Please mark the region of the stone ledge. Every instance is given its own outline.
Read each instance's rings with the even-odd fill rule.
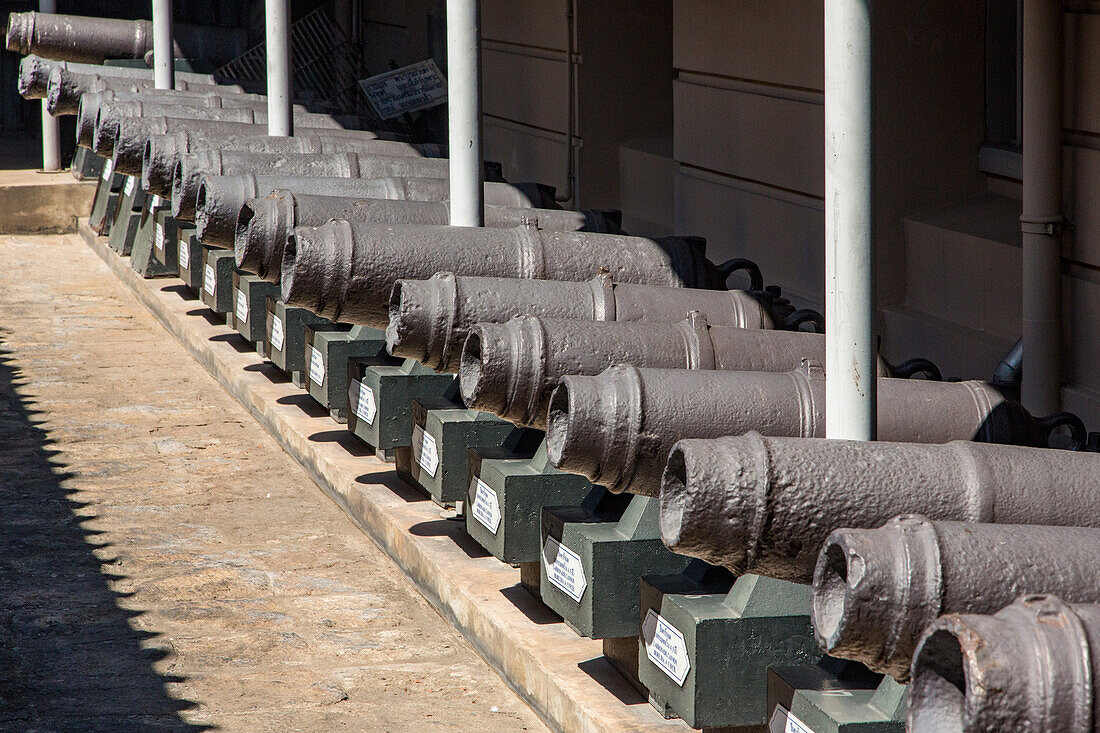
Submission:
[[[663,719],[603,656],[600,642],[578,637],[519,584],[519,571],[497,561],[470,540],[461,523],[440,518],[440,509],[398,479],[391,467],[370,456],[351,434],[327,416],[316,417],[298,406],[308,404],[309,398],[254,352],[236,332],[205,317],[211,313],[175,279],[144,280],[81,221],[79,234],[151,313],[281,444],[307,471],[316,483],[390,556],[443,617],[453,624],[521,697],[553,728],[573,732],[690,731],[683,721]]]
[[[83,182],[75,180],[67,170],[54,173],[42,173],[30,170],[0,171],[0,234],[53,234],[72,233],[77,231],[77,218],[74,212],[85,212],[90,209],[95,190],[96,181]]]

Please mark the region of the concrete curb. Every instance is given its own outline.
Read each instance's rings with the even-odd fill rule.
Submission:
[[[370,456],[351,434],[312,405],[307,395],[256,354],[235,331],[212,320],[212,314],[174,279],[144,280],[82,221],[79,234],[149,311],[281,444],[309,473],[315,482],[391,557],[441,615],[454,625],[503,678],[552,728],[569,732],[690,731],[683,721],[665,719],[603,658],[601,642],[580,638],[517,583],[519,571],[496,561],[472,541],[458,522],[442,519],[438,508],[419,493],[404,485],[389,466]]]
[[[76,181],[67,170],[45,174],[30,170],[0,171],[0,234],[47,234],[76,232],[80,224],[74,212],[86,212],[90,209],[96,186],[96,181]]]

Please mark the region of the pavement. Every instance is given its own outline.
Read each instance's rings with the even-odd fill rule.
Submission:
[[[540,720],[449,623],[440,617],[399,570],[312,481],[263,428],[160,326],[76,235],[0,237],[0,472],[0,730],[39,731],[334,731],[543,731]]]

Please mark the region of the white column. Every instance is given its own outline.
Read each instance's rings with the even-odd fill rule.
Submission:
[[[174,89],[174,53],[172,23],[172,0],[152,0],[153,45],[154,67],[154,85],[156,89]]]
[[[483,162],[481,130],[480,45],[480,0],[447,0],[447,55],[448,77],[450,187],[450,224],[456,226],[480,227],[484,225],[483,184]]]
[[[290,37],[290,0],[266,0],[266,42],[268,106],[268,130],[270,136],[288,137],[293,135],[292,100],[291,86],[292,80]]]
[[[46,106],[47,101],[44,97],[41,101],[41,114],[43,149],[43,161],[42,170],[46,172],[53,172],[61,170],[61,160],[59,126],[59,120],[48,113]],[[39,11],[43,13],[56,13],[56,0],[39,0]]]
[[[870,0],[825,0],[826,262],[826,429],[828,438],[872,441],[876,436],[877,361],[874,334],[875,298],[874,294],[872,88]]]

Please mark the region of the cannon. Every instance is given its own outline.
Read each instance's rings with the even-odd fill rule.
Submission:
[[[109,59],[145,59],[153,50],[153,33],[151,20],[127,20],[33,12],[9,14],[6,39],[7,50],[22,54],[33,54],[54,60],[100,64]],[[174,53],[177,58],[201,59],[213,64],[221,64],[236,58],[248,49],[247,30],[180,24],[173,24]]]
[[[272,175],[285,175],[348,178],[427,177],[447,178],[450,166],[446,159],[388,155],[362,155],[354,153],[296,154],[252,153],[241,151],[204,150],[180,156],[173,173],[171,196],[173,217],[194,220],[203,175],[218,176],[247,174]]]
[[[212,101],[208,104],[221,106],[184,105],[168,103],[132,101],[101,103],[96,119],[92,140],[92,150],[98,155],[109,157],[113,155],[114,145],[120,131],[119,119],[127,117],[160,116],[176,115],[187,118],[256,123],[267,122],[266,107],[254,106],[233,107]],[[340,122],[330,115],[308,113],[296,107],[292,112],[295,123],[307,128],[341,127]]]
[[[1027,595],[993,615],[949,614],[934,622],[923,635],[913,658],[907,729],[913,733],[1007,733],[1017,731],[1032,733],[1093,733],[1100,729],[1100,604],[1070,604],[1052,595]]]
[[[210,237],[213,242],[233,246],[240,217],[246,215],[245,228],[250,229],[254,213],[245,214],[248,202],[262,199],[280,190],[309,191],[320,196],[348,197],[358,199],[383,199],[399,201],[444,201],[449,193],[449,182],[443,178],[387,178],[371,179],[349,178],[315,178],[304,176],[259,176],[248,174],[228,176],[203,175],[196,201],[195,220],[199,227],[199,235]],[[554,190],[538,183],[520,183],[485,182],[484,187],[486,200],[492,204],[528,208],[543,207],[553,203]],[[281,273],[273,270],[264,276],[274,282],[279,280]],[[236,212],[232,219],[233,233],[226,233],[225,228],[231,212]],[[278,248],[278,256],[281,262],[282,248]],[[248,236],[261,236],[257,230]],[[264,222],[256,222],[256,227],[265,226]],[[154,185],[145,187],[154,191]]]
[[[462,397],[467,406],[487,411],[514,422],[531,427],[545,427],[552,389],[566,374],[597,375],[617,363],[660,369],[684,369],[785,372],[798,368],[804,359],[820,361],[824,358],[824,335],[803,332],[755,330],[728,326],[710,326],[702,313],[694,312],[680,323],[600,322],[546,319],[522,315],[503,324],[479,324],[471,328],[463,348],[459,372]],[[880,373],[889,375],[888,366],[880,362]]]
[[[79,112],[81,99],[85,94],[94,93],[101,94],[103,99],[121,100],[126,99],[177,100],[182,103],[193,96],[213,94],[242,102],[247,100],[255,104],[266,104],[266,96],[247,93],[239,85],[224,85],[178,80],[173,90],[156,90],[151,79],[119,78],[105,77],[95,74],[78,74],[55,67],[50,74],[45,98],[47,111],[52,115],[74,115]]]
[[[448,202],[410,201],[297,194],[284,190],[251,201],[237,213],[229,209],[219,213],[204,197],[204,190],[200,189],[197,207],[196,222],[199,235],[204,241],[235,246],[238,266],[276,283],[281,277],[282,256],[287,237],[294,228],[301,226],[319,226],[332,219],[342,219],[357,223],[371,222],[382,224],[447,224],[450,219],[450,207]],[[484,210],[485,226],[496,228],[513,228],[535,222],[541,230],[621,233],[617,223],[617,212],[587,211],[568,211],[556,209],[515,208],[487,203]],[[494,188],[486,188],[487,198],[493,196]]]
[[[564,376],[550,397],[547,433],[550,462],[559,469],[580,474],[613,491],[657,496],[668,455],[677,440],[688,438],[716,438],[755,431],[768,436],[825,437],[825,375],[819,364],[807,363],[797,370],[783,373],[648,369],[625,365],[613,367],[599,376]],[[879,440],[920,443],[946,443],[957,439],[1047,447],[1056,422],[1037,421],[1021,406],[984,381],[946,382],[910,379],[881,379],[878,384],[878,436]],[[1078,435],[1084,436],[1085,426],[1078,424]]]
[[[441,272],[426,280],[397,280],[390,295],[387,347],[392,355],[415,359],[437,371],[458,372],[462,345],[471,327],[478,323],[502,323],[517,315],[587,321],[629,321],[677,322],[693,311],[704,313],[709,324],[768,330],[784,324],[794,328],[802,322],[791,320],[793,309],[762,291],[729,291],[617,283],[605,275],[583,282],[470,277]]]
[[[125,139],[121,125],[114,153],[116,170],[140,176],[143,166],[151,166],[151,176],[164,176],[169,185],[173,168],[181,155],[212,149],[223,151],[244,151],[256,153],[328,153],[351,152],[363,154],[391,155],[419,157],[446,157],[446,145],[428,144],[416,144],[380,139],[376,132],[317,129],[296,130],[294,137],[274,137],[251,130],[236,132],[214,131],[209,135],[200,127],[183,128],[171,134]]]
[[[286,241],[281,282],[285,302],[304,307],[331,319],[382,327],[388,324],[389,294],[397,278],[424,278],[444,270],[460,274],[538,279],[584,280],[606,268],[618,280],[671,286],[722,287],[726,274],[704,258],[705,242],[696,238],[667,238],[658,240],[620,235],[542,231],[530,226],[502,229],[417,225],[394,226],[337,220],[319,227],[295,229]]]
[[[166,198],[170,195],[173,172],[180,155],[211,147],[209,141],[216,141],[223,137],[262,140],[268,138],[266,125],[252,123],[163,117],[141,118],[129,117],[119,119],[115,154],[123,156],[128,167],[132,170],[134,156],[140,156],[140,169],[132,174],[140,173],[146,190]],[[193,132],[201,139],[209,142],[162,157],[147,144],[154,139],[164,135],[174,135],[183,132]],[[299,139],[297,135],[367,141],[379,139],[380,133],[339,128],[320,128],[298,127],[294,139]],[[79,145],[85,137],[90,148],[94,129],[94,123],[84,128],[78,116],[77,136]],[[86,95],[86,99],[96,95]]]
[[[663,541],[672,549],[728,568],[737,574],[752,573],[803,583],[811,582],[820,544],[837,528],[876,528],[900,513],[920,514],[936,520],[1035,525],[1100,527],[1100,456],[1093,453],[959,441],[940,445],[773,437],[752,434],[709,440],[683,440],[674,445],[662,480],[660,521]]]
[[[1025,593],[1055,593],[1068,602],[1100,603],[1100,530],[1091,528],[1005,525],[931,521],[922,516],[908,515],[895,518],[879,529],[842,529],[834,531],[822,546],[815,569],[813,591],[813,621],[819,646],[829,655],[861,661],[873,670],[905,681],[908,677],[912,655],[922,632],[940,616],[950,613],[984,614],[997,612]]]
[[[114,66],[106,66],[98,64],[86,64],[46,59],[32,54],[24,57],[20,62],[17,83],[17,90],[25,99],[38,99],[46,97],[52,71],[56,69],[75,74],[98,76],[106,80],[127,80],[131,83],[153,82],[153,72],[149,68]],[[217,81],[213,75],[192,73],[177,71],[175,77],[177,83],[182,82],[215,85]]]

